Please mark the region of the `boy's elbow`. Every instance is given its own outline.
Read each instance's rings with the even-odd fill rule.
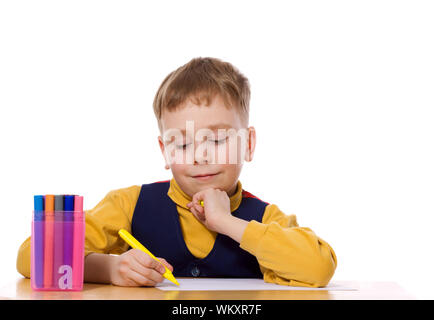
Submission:
[[[30,262],[30,238],[26,239],[20,247],[18,251],[16,265],[17,271],[23,276],[27,278],[30,278],[30,267],[31,269]]]
[[[333,276],[336,268],[336,264],[329,260],[330,261],[324,261],[320,264],[317,267],[317,269],[312,280],[313,280],[313,287],[323,287],[327,285]]]
[[[30,278],[30,268],[31,267],[27,268],[25,266],[18,264],[18,261],[17,264],[17,269],[18,273],[20,273],[23,277],[28,278]]]
[[[283,272],[279,272],[268,270],[263,271],[264,275],[264,280],[268,282],[294,286],[310,287],[315,288],[328,286],[327,285],[333,276],[336,268],[336,260],[331,255],[328,259],[325,255],[311,255],[309,256],[304,256],[303,259],[297,261],[297,263],[289,265],[290,269]]]
[[[333,276],[336,269],[337,263],[336,257],[332,249],[330,249],[330,254],[321,255],[315,261],[314,266],[314,270],[312,273],[312,287],[323,287],[327,285]]]

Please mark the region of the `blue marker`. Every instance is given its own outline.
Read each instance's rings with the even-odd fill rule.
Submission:
[[[33,271],[35,273],[30,276],[34,277],[36,288],[43,288],[44,284],[44,197],[41,195],[34,195],[34,210],[33,233],[34,256],[33,267]]]

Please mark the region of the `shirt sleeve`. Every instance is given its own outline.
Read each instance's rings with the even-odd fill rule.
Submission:
[[[128,249],[128,245],[118,237],[118,231],[122,228],[131,231],[131,221],[140,191],[141,186],[130,186],[132,187],[110,191],[93,209],[85,210],[85,256],[93,252],[109,254],[120,254],[124,252]],[[16,266],[19,273],[25,277],[30,278],[30,237],[23,242],[18,251]]]
[[[321,287],[327,285],[333,275],[337,265],[336,255],[330,245],[315,234],[311,229],[304,227],[299,227],[295,215],[285,215],[276,205],[270,204],[266,208],[261,224],[257,221],[253,220],[249,222],[244,232],[240,243],[240,247],[245,250],[254,255],[257,259],[264,277],[265,282],[294,286]]]
[[[124,252],[128,249],[128,245],[118,236],[118,230],[125,229],[131,233],[131,221],[140,191],[140,186],[132,186],[132,187],[110,191],[93,209],[86,211],[85,220],[86,218],[85,256],[93,252],[108,254],[120,254]]]

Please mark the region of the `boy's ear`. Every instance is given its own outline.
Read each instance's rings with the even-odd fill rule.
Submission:
[[[247,136],[248,140],[246,144],[245,161],[249,162],[252,161],[254,152],[255,151],[256,141],[256,132],[254,127],[252,126],[251,125],[248,129],[248,134]]]
[[[160,148],[164,158],[165,162],[165,168],[166,170],[170,169],[170,167],[168,163],[169,163],[166,156],[165,147],[161,136],[158,136],[158,140]]]

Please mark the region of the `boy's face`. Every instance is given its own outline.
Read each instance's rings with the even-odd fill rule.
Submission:
[[[226,108],[223,99],[217,94],[209,106],[199,106],[194,104],[189,99],[177,110],[169,112],[163,112],[161,119],[162,135],[158,137],[160,147],[166,161],[166,169],[170,168],[176,181],[183,191],[191,197],[199,191],[210,188],[216,188],[227,192],[230,197],[236,190],[237,183],[242,167],[243,161],[252,161],[256,139],[254,126],[247,128],[236,110]]]

